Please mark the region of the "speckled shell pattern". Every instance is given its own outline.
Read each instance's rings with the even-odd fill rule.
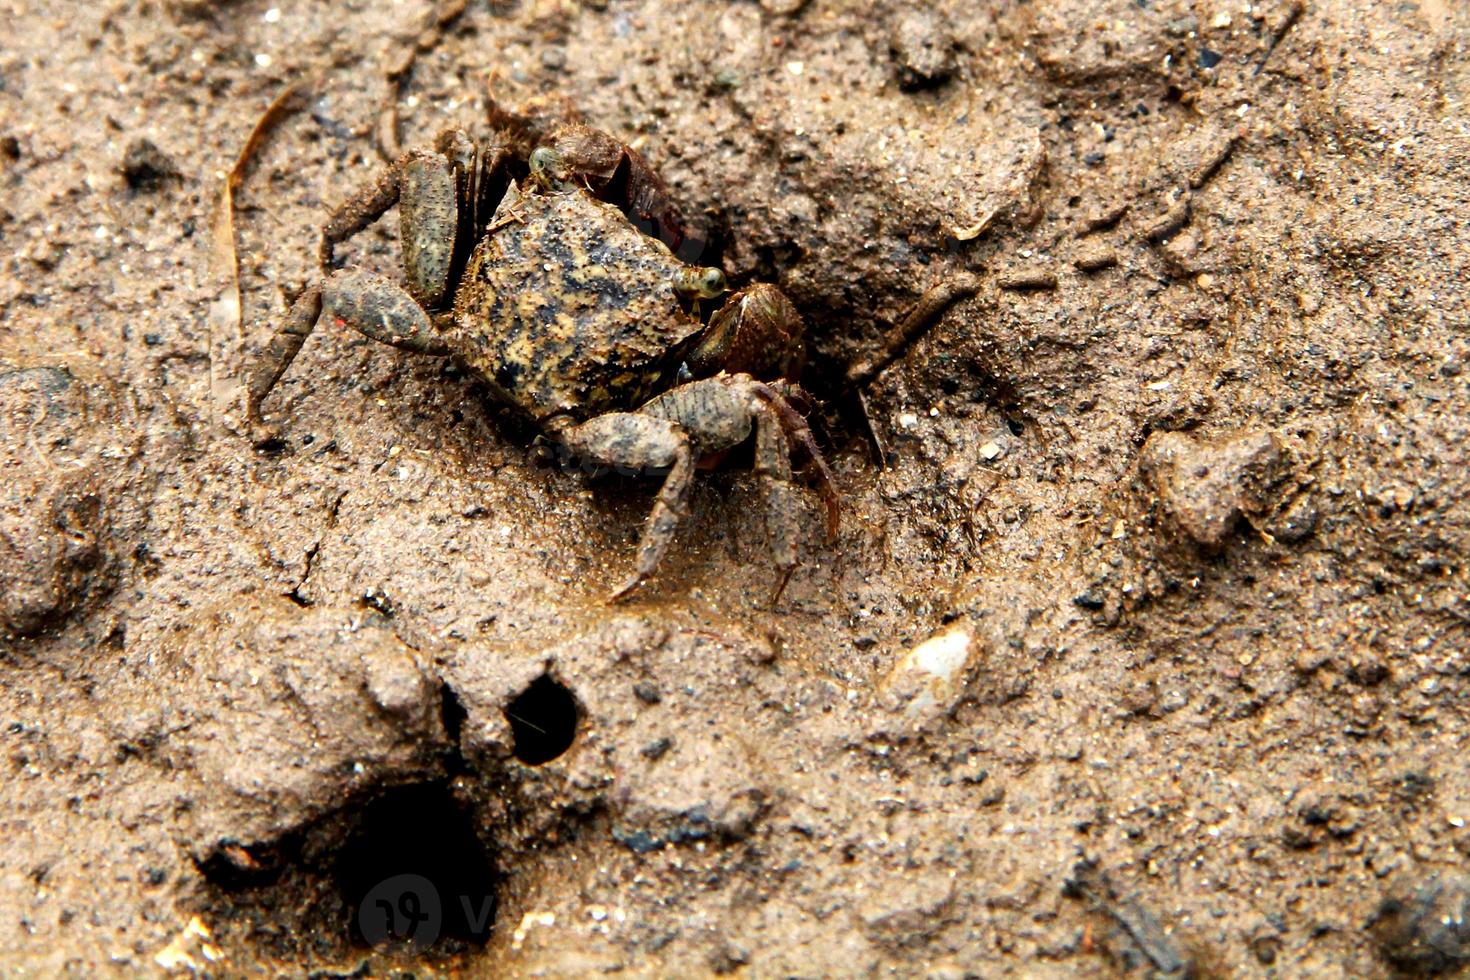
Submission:
[[[512,190],[503,202],[485,238],[473,252],[456,297],[452,345],[463,361],[485,379],[500,398],[540,422],[561,414],[580,421],[611,411],[633,409],[672,384],[684,348],[704,327],[680,308],[672,288],[675,272],[684,267],[661,242],[638,231],[619,210],[579,190],[548,192]]]

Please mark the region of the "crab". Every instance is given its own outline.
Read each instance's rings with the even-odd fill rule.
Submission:
[[[670,251],[686,242],[682,219],[663,183],[636,151],[599,130],[565,119],[543,133],[523,118],[480,142],[455,129],[400,157],[382,176],[338,207],[322,229],[322,278],[298,296],[246,383],[251,424],[262,427],[260,407],[321,317],[408,352],[455,358],[567,455],[594,466],[663,478],[642,532],[633,572],[608,598],[625,598],[655,573],[687,511],[694,470],[754,437],[754,469],[762,486],[771,555],[779,574],[772,602],[778,600],[796,565],[801,506],[793,478],[792,449],[799,446],[825,505],[829,537],[837,530],[840,507],[834,480],[797,405],[811,404],[794,379],[803,364],[803,320],[789,299],[771,284],[757,283],[731,293],[721,269],[688,265]],[[396,204],[399,208],[403,285],[361,268],[335,269],[335,247],[372,224]]]

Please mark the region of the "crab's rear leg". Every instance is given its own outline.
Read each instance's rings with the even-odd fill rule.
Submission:
[[[761,481],[766,508],[766,524],[772,555],[781,576],[773,600],[778,599],[797,562],[796,542],[801,522],[801,506],[792,478],[790,451],[792,440],[801,445],[818,469],[820,489],[828,508],[828,532],[836,531],[839,514],[838,498],[830,473],[803,418],[776,389],[745,374],[723,374],[678,386],[645,404],[638,412],[675,422],[688,436],[698,456],[709,456],[734,447],[748,439],[753,423],[756,430],[755,469]]]
[[[661,240],[676,254],[680,254],[686,235],[683,216],[661,177],[636,150],[607,133],[575,122],[569,122],[556,128],[549,144],[537,147],[530,155],[529,162],[533,178],[553,184],[580,183],[600,199],[618,207],[642,230]]]
[[[784,435],[801,447],[811,466],[815,468],[817,489],[823,500],[827,518],[826,526],[829,538],[839,530],[841,510],[840,499],[834,476],[819,448],[805,419],[792,405],[787,398],[809,399],[809,395],[797,385],[787,382],[777,382],[772,384],[754,383],[752,388],[757,396],[768,405],[771,412],[779,419]]]
[[[790,447],[777,412],[771,405],[761,405],[756,423],[755,470],[761,482],[765,506],[767,532],[773,560],[779,572],[779,579],[772,596],[772,605],[778,602],[797,565],[796,541],[799,531],[800,506],[792,480],[790,461]]]
[[[373,339],[407,351],[431,355],[448,355],[449,349],[429,315],[403,288],[380,276],[364,270],[351,269],[335,273],[322,282],[312,286],[296,300],[247,381],[248,417],[253,424],[260,420],[260,404],[284,374],[323,314],[337,324],[353,328]]]
[[[400,235],[404,272],[410,294],[430,308],[440,307],[448,287],[459,230],[459,205],[454,167],[442,151],[421,148],[407,152],[361,193],[349,198],[336,209],[322,229],[320,260],[324,271],[330,271],[335,262],[335,246],[361,232],[396,204],[400,207]]]
[[[368,186],[342,203],[323,226],[320,250],[320,263],[326,272],[335,266],[335,247],[368,227],[396,204],[400,211],[400,237],[405,277],[409,293],[430,310],[446,308],[457,275],[510,180],[511,154],[500,141],[478,145],[460,130],[442,132],[432,147],[417,148],[404,154]]]
[[[344,201],[334,210],[322,228],[319,249],[319,261],[323,270],[331,270],[335,265],[335,248],[371,225],[399,201],[401,167],[406,156],[379,174],[372,183]]]
[[[695,454],[688,435],[673,421],[641,414],[619,412],[602,415],[579,425],[553,426],[552,433],[567,450],[586,461],[633,475],[665,474],[662,486],[644,527],[633,575],[609,597],[613,602],[628,595],[654,573],[670,544],[680,521],[687,513],[687,502],[694,472]]]

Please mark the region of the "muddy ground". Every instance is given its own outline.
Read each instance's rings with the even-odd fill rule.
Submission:
[[[0,426],[6,463],[0,494],[0,964],[6,974],[643,975],[1383,976],[1464,969],[1470,908],[1470,651],[1466,234],[1470,22],[1458,3],[1127,0],[931,4],[634,0],[429,3],[10,0],[0,61]],[[327,211],[380,170],[385,155],[454,124],[483,129],[491,97],[510,105],[554,93],[643,150],[693,217],[702,261],[785,288],[808,320],[816,425],[846,502],[841,532],[823,541],[815,498],[801,566],[776,606],[756,478],[736,464],[700,477],[687,523],[655,582],[625,605],[602,600],[629,570],[650,487],[560,469],[466,371],[323,327],[267,404],[280,443],[257,448],[241,429],[238,382],[288,304],[314,277],[317,231]],[[841,380],[932,287],[978,281],[861,392],[888,461],[880,467],[856,392]],[[295,84],[301,94],[255,151],[235,197],[240,306],[217,235],[221,184],[266,106]],[[391,272],[398,252],[391,219],[343,251],[350,262]]]

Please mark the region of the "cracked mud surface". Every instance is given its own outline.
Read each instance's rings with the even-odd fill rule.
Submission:
[[[1455,4],[1128,2],[848,4],[818,0],[469,3],[435,30],[429,4],[9,2],[0,70],[0,741],[0,962],[7,974],[345,974],[1109,976],[1194,969],[1204,975],[1379,976],[1465,969],[1470,892],[1470,633],[1466,245],[1470,22]],[[651,487],[563,471],[462,371],[320,327],[271,399],[284,448],[261,453],[236,429],[239,374],[312,274],[323,215],[382,166],[381,146],[484,123],[489,92],[507,104],[558,93],[657,165],[732,281],[776,281],[807,317],[819,428],[846,502],[844,528],[831,543],[814,534],[777,608],[753,475],[737,465],[699,476],[688,519],[658,577],[634,601],[609,608],[601,597],[628,572]],[[239,327],[211,245],[221,181],[268,102],[304,79],[311,94],[262,143],[235,199],[244,324]],[[876,464],[855,395],[838,381],[937,283],[980,281],[864,388],[889,468]],[[440,900],[433,943],[378,942],[358,910],[401,898],[401,874],[427,876]],[[343,251],[352,262],[390,272],[399,254],[390,219]]]

